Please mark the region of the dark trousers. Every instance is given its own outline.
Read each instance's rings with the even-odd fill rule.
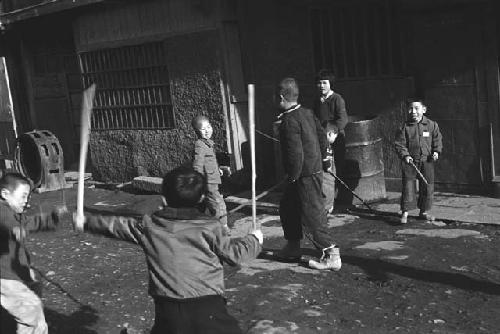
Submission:
[[[427,186],[418,176],[414,168],[410,164],[403,163],[402,172],[402,178],[403,188],[401,200],[401,211],[407,211],[415,208],[415,179],[418,179],[419,185],[419,193],[417,206],[422,212],[426,212],[432,208],[434,188],[434,162],[424,160],[422,161],[414,161],[414,163],[429,183]]]
[[[327,248],[333,244],[333,240],[327,228],[327,219],[326,212],[324,208],[324,200],[322,190],[322,172],[310,176],[302,177],[293,183],[289,183],[286,188],[280,203],[280,217],[284,233],[285,239],[291,241],[297,241],[301,240],[304,232],[310,235],[314,244],[318,249]]]
[[[223,297],[214,295],[186,300],[173,300],[169,299],[155,298],[155,322],[150,334],[241,334],[242,332],[235,318],[228,314],[225,301]]]

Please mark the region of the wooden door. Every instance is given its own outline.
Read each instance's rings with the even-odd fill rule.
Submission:
[[[436,182],[454,188],[461,187],[478,186],[482,184],[479,141],[477,86],[477,65],[481,48],[480,24],[474,22],[475,15],[469,11],[428,12],[414,17],[413,24],[415,31],[414,55],[416,64],[416,77],[417,91],[422,92],[428,106],[428,116],[439,124],[443,137],[443,153],[439,162],[436,166]]]

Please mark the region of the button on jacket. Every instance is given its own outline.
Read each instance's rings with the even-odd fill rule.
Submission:
[[[398,155],[402,160],[407,156],[411,156],[413,159],[418,161],[427,159],[434,152],[441,153],[442,149],[442,136],[437,123],[424,116],[420,122],[406,122],[402,128],[397,133],[395,141],[395,148]]]

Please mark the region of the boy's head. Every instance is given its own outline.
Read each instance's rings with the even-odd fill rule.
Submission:
[[[338,129],[334,122],[332,121],[328,121],[326,125],[325,130],[327,137],[328,142],[331,144],[333,144],[336,138],[338,133]]]
[[[18,173],[8,173],[0,178],[0,197],[7,202],[8,205],[17,213],[22,213],[24,210],[29,198],[31,187],[31,182],[27,178],[22,175]]]
[[[192,125],[199,138],[208,139],[212,138],[213,130],[208,118],[206,116],[200,115],[201,116],[196,116],[192,121]]]
[[[425,104],[424,103],[423,99],[419,98],[408,98],[406,102],[408,115],[408,119],[411,121],[415,122],[419,122],[422,120],[423,116],[426,112],[427,108]]]
[[[176,208],[185,207],[194,207],[200,202],[205,192],[205,184],[203,175],[196,171],[191,167],[184,167],[184,166],[175,169],[165,175],[163,179],[162,192],[167,202],[168,206]]]
[[[298,100],[299,94],[299,89],[297,81],[293,78],[284,78],[280,83],[278,88],[278,92],[280,100],[279,105],[281,109],[288,109],[292,105],[296,104]]]
[[[316,76],[315,81],[317,85],[319,92],[322,96],[326,96],[333,88],[335,79],[335,76],[332,71],[327,70],[325,69],[321,69]]]

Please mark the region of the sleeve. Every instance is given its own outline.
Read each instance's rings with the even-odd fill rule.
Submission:
[[[314,117],[315,127],[316,125],[316,130],[319,142],[321,152],[321,156],[322,160],[328,157],[327,156],[328,143],[325,131],[321,125],[319,119],[316,117]]]
[[[302,170],[304,156],[303,152],[303,148],[301,135],[301,131],[299,123],[295,120],[288,118],[284,120],[285,124],[285,138],[284,149],[287,151],[284,155],[286,160],[285,163],[285,169],[290,179],[296,180],[300,177]]]
[[[407,146],[406,141],[405,128],[404,126],[396,133],[395,144],[394,142],[396,152],[400,159],[405,159],[403,158],[409,155],[410,155]]]
[[[143,234],[142,222],[145,218],[144,216],[142,219],[133,217],[115,216],[91,215],[86,214],[86,230],[93,233],[109,236],[138,244],[140,244],[141,237]]]
[[[339,95],[337,99],[335,101],[334,121],[338,131],[342,131],[344,129],[348,122],[348,118],[346,109],[345,100]]]
[[[203,165],[204,167],[204,150],[202,146],[203,145],[201,141],[197,140],[195,143],[194,150],[193,169],[198,172],[202,174],[204,174]]]
[[[432,152],[436,152],[440,154],[441,154],[442,150],[442,135],[441,133],[438,125],[437,122],[434,122],[434,127],[432,135]]]
[[[215,253],[221,261],[228,264],[228,265],[235,266],[254,259],[258,256],[262,249],[262,247],[256,237],[251,234],[241,238],[230,238],[222,234],[222,230],[220,226],[218,226],[212,235],[213,240],[212,244]]]

